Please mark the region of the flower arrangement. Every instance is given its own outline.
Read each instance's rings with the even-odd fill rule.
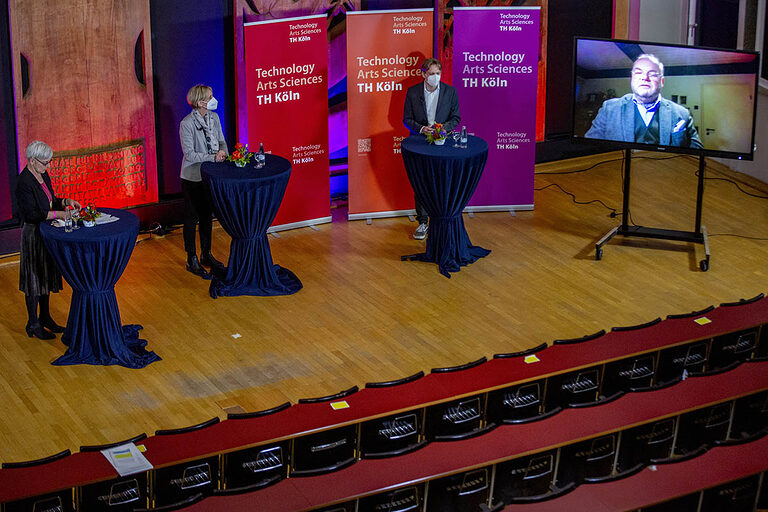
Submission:
[[[443,124],[439,123],[435,123],[433,126],[434,131],[432,133],[428,133],[426,137],[428,142],[431,144],[435,144],[440,145],[444,143],[447,136],[447,132],[443,128]]]
[[[81,220],[89,222],[94,222],[97,218],[101,216],[101,213],[97,211],[93,205],[87,205],[80,210],[78,215]]]
[[[83,221],[83,225],[87,227],[93,227],[95,224],[95,220],[103,214],[97,211],[93,205],[87,205],[79,210],[77,214],[77,218]]]
[[[233,162],[239,167],[243,167],[250,162],[254,154],[248,151],[248,144],[236,143],[234,150],[231,155],[227,155],[227,161]]]

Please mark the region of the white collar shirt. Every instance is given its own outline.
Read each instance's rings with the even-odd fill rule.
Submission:
[[[424,91],[424,96],[427,116],[428,126],[434,125],[436,113],[439,94],[440,85],[438,84],[437,88],[433,92],[428,91],[425,84]]]
[[[649,105],[638,102],[637,100],[633,98],[633,101],[637,107],[638,112],[641,116],[644,122],[646,127],[649,125],[655,113],[658,109],[659,103],[660,103],[661,95],[659,95],[654,103]]]

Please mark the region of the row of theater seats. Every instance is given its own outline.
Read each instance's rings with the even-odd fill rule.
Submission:
[[[481,511],[480,504],[492,507],[502,504],[529,503],[552,499],[569,492],[582,483],[595,483],[631,476],[649,465],[681,461],[694,457],[715,446],[748,442],[768,434],[768,390],[739,398],[575,443],[419,484],[385,492],[321,510],[325,512],[390,512],[410,510],[432,512]],[[291,462],[297,457],[296,449],[304,452],[304,456],[333,449],[333,461],[355,456],[362,431],[351,428],[340,435],[323,438],[308,435],[307,443],[291,448],[288,442],[258,447],[159,469],[115,481],[90,484],[78,488],[75,499],[79,511],[133,511],[147,506],[150,494],[154,493],[155,510],[175,510],[199,500],[206,495],[253,491],[277,482],[302,469]],[[752,510],[759,486],[759,478],[749,478],[745,484],[722,488],[741,490],[729,492],[708,490],[705,511],[727,510],[733,512]],[[5,511],[64,512],[74,510],[71,491],[6,505]],[[691,495],[668,505],[645,509],[656,511],[699,510],[679,503],[692,503],[696,499]],[[730,500],[727,508],[714,508],[712,504]],[[714,493],[721,497],[716,500],[710,496]]]
[[[496,495],[494,484],[504,484],[497,475],[495,479],[486,467],[478,470],[418,485],[318,510],[316,512],[391,512],[420,511],[451,512],[455,511],[480,512],[504,511],[504,505],[501,501],[491,505],[486,504],[491,494]],[[676,499],[646,507],[633,512],[751,512],[768,509],[768,474],[762,473],[712,488],[695,492]],[[554,502],[552,511],[560,510]]]
[[[77,510],[100,511],[130,511],[148,506],[150,496],[156,509],[194,501],[198,496],[251,492],[290,477],[311,476],[346,467],[360,458],[376,458],[416,450],[431,440],[456,440],[478,435],[501,423],[516,423],[550,416],[544,402],[533,408],[526,399],[525,415],[513,398],[520,397],[519,387],[490,392],[484,396],[473,397],[264,446],[260,446],[162,468],[128,478],[82,486],[77,489],[75,500]],[[480,469],[430,482],[430,506],[424,510],[473,510],[476,503],[487,503],[493,487],[493,502],[513,503],[548,499],[568,491],[583,482],[592,482],[629,475],[648,465],[695,456],[704,449],[725,442],[742,442],[763,435],[768,427],[768,390],[723,403],[690,411],[683,414]],[[422,485],[360,500],[359,510],[410,510],[396,507],[382,508],[384,503],[411,503],[422,511],[424,490]],[[73,510],[71,493],[6,504],[5,512],[55,510]],[[495,400],[499,411],[507,410],[508,414],[490,416],[488,404]],[[213,420],[195,427],[204,428],[217,422]]]
[[[287,478],[319,475],[345,468],[362,459],[390,457],[412,452],[431,442],[459,440],[479,436],[502,424],[520,424],[549,418],[562,410],[607,403],[626,393],[659,390],[691,376],[715,374],[732,369],[745,361],[768,359],[768,326],[757,327],[644,353],[461,398],[277,442],[154,469],[141,475],[85,485],[49,495],[3,504],[3,512],[129,511],[152,507],[156,510],[172,510],[211,494],[231,494],[255,491]],[[653,460],[683,457],[698,453],[699,448],[728,440],[741,440],[760,435],[768,425],[768,392],[762,392],[630,429],[484,468],[428,483],[432,504],[441,504],[440,495],[448,495],[458,508],[430,504],[428,510],[477,510],[463,501],[504,502],[547,499],[587,481],[612,478],[639,470]],[[406,489],[359,500],[358,510],[412,510],[393,505],[382,508],[387,500],[401,504]],[[230,422],[278,413],[291,405],[287,403],[273,409],[256,413],[228,415]],[[183,429],[157,431],[157,435],[178,434],[200,430],[218,423],[218,417],[207,422]],[[587,344],[606,334],[602,332],[576,339],[554,341],[555,345]],[[392,387],[416,381],[424,375],[420,373],[397,381],[369,384],[365,387]],[[485,358],[457,367],[433,369],[436,373],[461,372],[485,363]],[[356,387],[336,395],[300,401],[306,403],[344,399],[357,391]],[[495,358],[526,357],[545,350],[545,344],[522,353],[500,354]],[[659,322],[660,318],[647,324],[613,330],[646,328]],[[413,496],[423,495],[416,486]],[[94,451],[105,447],[83,447]],[[140,442],[141,436],[129,441]]]
[[[721,511],[734,512],[748,512],[764,510],[768,510],[768,472],[764,472],[708,489],[688,494],[679,498],[648,507],[643,508],[632,512],[717,512]]]
[[[626,429],[621,431],[481,468],[378,494],[320,510],[324,512],[363,512],[407,510],[431,512],[476,512],[490,508],[500,510],[502,505],[531,503],[554,499],[569,492],[582,483],[600,483],[630,476],[649,465],[678,462],[698,456],[711,447],[752,441],[768,434],[768,390],[724,403],[688,412],[681,415]],[[735,493],[721,492],[723,499],[708,499],[704,511],[726,511],[731,512],[752,511],[758,489],[758,478],[751,478],[749,488]],[[698,509],[660,506],[643,510],[663,511],[682,511]],[[764,489],[763,500],[768,499],[768,489]],[[717,491],[707,490],[708,496]],[[727,501],[728,507],[718,506]]]

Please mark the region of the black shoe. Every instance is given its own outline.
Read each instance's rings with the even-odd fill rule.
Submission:
[[[200,263],[204,266],[215,268],[218,270],[220,269],[224,269],[225,267],[223,263],[214,258],[211,252],[207,251],[202,253],[200,259]]]
[[[206,280],[210,280],[211,276],[202,266],[196,255],[193,255],[188,258],[186,266],[186,270]]]
[[[214,258],[210,251],[201,253],[201,264],[210,267],[210,271],[211,275],[221,279],[225,276],[227,270],[224,264]]]
[[[40,318],[40,323],[43,327],[54,333],[63,333],[65,328],[59,325],[51,318],[44,319]]]
[[[42,340],[48,340],[55,339],[55,335],[51,332],[45,329],[38,323],[33,325],[27,324],[26,329],[25,328],[27,334],[29,338],[36,337]]]

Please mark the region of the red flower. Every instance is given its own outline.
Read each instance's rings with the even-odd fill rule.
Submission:
[[[234,147],[234,151],[229,155],[227,155],[226,160],[230,162],[235,162],[241,165],[247,163],[250,159],[252,155],[248,150],[248,145],[243,143],[237,142]]]

